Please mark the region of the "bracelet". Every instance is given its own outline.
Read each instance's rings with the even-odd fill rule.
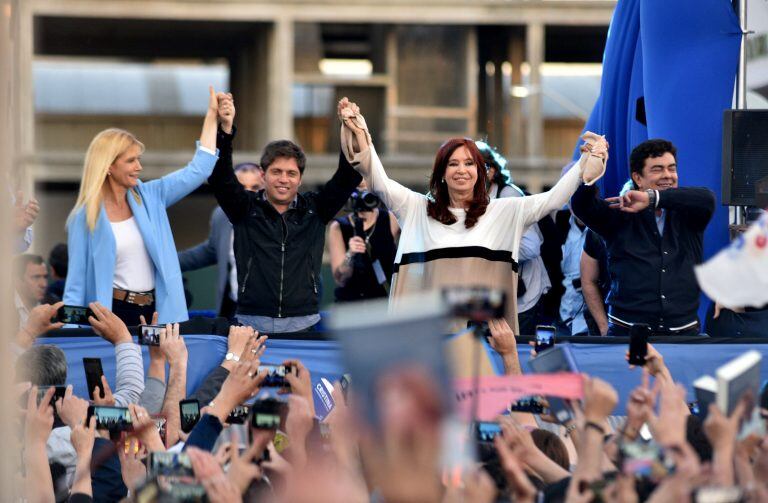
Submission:
[[[573,431],[575,431],[578,425],[574,422],[566,426],[566,429],[564,435],[565,437],[569,437]]]
[[[586,421],[584,425],[585,430],[591,428],[601,433],[601,435],[605,436],[606,432],[603,426],[595,422],[591,421]]]

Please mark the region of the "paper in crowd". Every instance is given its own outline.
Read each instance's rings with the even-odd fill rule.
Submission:
[[[579,399],[583,397],[583,378],[582,374],[561,372],[562,373],[491,376],[480,376],[477,382],[472,378],[462,378],[454,380],[454,390],[455,410],[458,416],[466,420],[493,420],[508,408],[511,403],[524,397],[533,396],[553,396],[568,399]],[[473,419],[474,398],[477,390],[477,417]]]
[[[768,214],[763,214],[759,219],[725,249],[703,264],[695,268],[697,279],[702,290],[708,297],[725,307],[733,309],[743,307],[761,307],[768,303]]]

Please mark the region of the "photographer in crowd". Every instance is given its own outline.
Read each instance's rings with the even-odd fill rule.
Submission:
[[[349,199],[352,212],[336,219],[330,224],[328,242],[331,269],[337,286],[334,292],[336,302],[344,302],[384,297],[388,296],[399,233],[399,227],[394,215],[383,206],[376,195],[368,191],[363,181]]]

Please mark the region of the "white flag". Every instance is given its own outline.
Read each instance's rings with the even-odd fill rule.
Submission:
[[[705,263],[694,268],[701,289],[713,300],[725,307],[732,309],[742,307],[761,307],[768,304],[768,213],[764,213],[759,219],[725,249]]]

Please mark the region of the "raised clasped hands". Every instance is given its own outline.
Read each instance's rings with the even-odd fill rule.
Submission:
[[[360,112],[360,108],[356,103],[351,102],[346,96],[339,101],[337,109],[338,116],[344,127],[352,133],[352,138],[347,140],[347,148],[350,154],[361,152],[371,144],[371,139],[368,133],[367,126]],[[341,142],[345,142],[344,137]]]
[[[222,129],[226,134],[231,134],[236,111],[233,96],[231,93],[218,92],[216,96],[218,104],[218,119]]]

